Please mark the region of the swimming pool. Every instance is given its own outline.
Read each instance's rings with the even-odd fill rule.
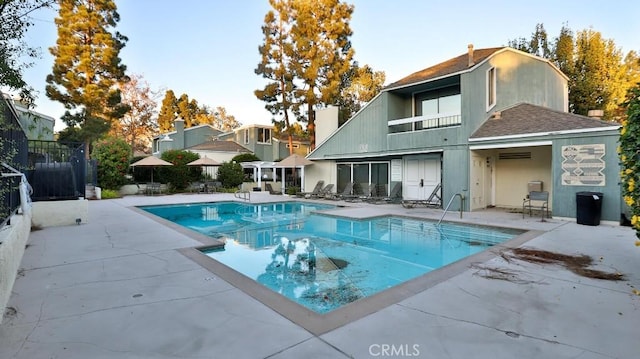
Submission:
[[[309,309],[320,314],[328,313],[347,304],[380,292],[508,240],[523,232],[516,230],[442,222],[439,226],[434,222],[394,216],[388,216],[365,219],[353,219],[321,213],[336,207],[330,205],[301,202],[284,202],[264,204],[222,202],[181,205],[139,207],[144,210],[175,223],[224,242],[223,247],[201,249],[202,253]]]

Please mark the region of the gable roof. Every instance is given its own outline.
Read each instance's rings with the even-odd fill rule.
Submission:
[[[200,125],[188,127],[184,128],[184,131],[187,132],[192,131],[203,128],[209,128],[213,131],[218,133],[218,134],[223,132],[219,129],[209,124],[202,124],[204,125]],[[153,137],[155,139],[166,136],[176,135],[177,131],[176,130],[168,132],[162,133]]]
[[[196,145],[186,148],[189,150],[218,151],[223,152],[252,153],[249,149],[233,141],[213,140],[214,141],[209,141]]]
[[[428,81],[445,76],[468,70],[477,66],[489,57],[498,51],[503,49],[506,47],[496,47],[492,48],[478,49],[473,50],[473,57],[474,65],[469,68],[469,61],[468,52],[446,61],[424,69],[413,73],[385,87],[385,89],[390,89]]]
[[[494,116],[485,121],[470,137],[470,140],[475,139],[477,140],[497,137],[531,135],[540,135],[547,134],[551,132],[586,132],[596,130],[610,130],[618,128],[619,124],[600,120],[585,116],[553,110],[545,107],[525,103],[521,103],[496,113],[500,116]]]

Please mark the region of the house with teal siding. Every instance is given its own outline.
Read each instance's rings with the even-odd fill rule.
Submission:
[[[227,133],[218,136],[219,140],[233,141],[247,148],[259,158],[263,161],[278,161],[285,158],[294,153],[305,156],[309,153],[309,141],[295,136],[292,142],[293,150],[291,150],[287,135],[276,133],[274,126],[257,124],[251,124],[242,126]]]
[[[183,119],[178,119],[174,121],[174,126],[175,130],[170,132],[164,133],[154,137],[152,144],[152,151],[154,155],[158,156],[163,152],[169,150],[181,150],[210,141],[214,138],[223,133],[221,130],[217,129],[210,125],[201,125],[185,128]]]
[[[13,99],[9,95],[3,94],[2,95],[5,99],[13,105],[12,110],[15,110],[15,115],[22,129],[29,140],[33,140],[54,141],[54,130],[55,120],[53,117],[43,114],[32,109],[21,101]]]
[[[523,200],[532,189],[540,189],[550,193],[549,205],[554,217],[576,218],[576,197],[578,193],[593,192],[602,194],[602,220],[619,221],[622,206],[618,176],[620,169],[616,150],[619,133],[619,124],[569,113],[568,94],[568,78],[548,60],[507,47],[475,49],[470,44],[466,53],[409,75],[389,85],[341,127],[337,127],[337,110],[331,108],[317,112],[318,146],[306,157],[315,162],[306,171],[307,188],[321,178],[327,183],[335,183],[339,193],[350,181],[362,184],[372,183],[390,190],[397,183],[401,184],[403,199],[426,200],[435,190],[445,206],[452,200],[450,210],[473,211],[491,207],[522,208]]]

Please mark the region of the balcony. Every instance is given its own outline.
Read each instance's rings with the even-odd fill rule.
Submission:
[[[431,129],[457,126],[461,124],[461,114],[459,113],[443,113],[398,119],[388,121],[389,133],[395,133],[410,132]]]

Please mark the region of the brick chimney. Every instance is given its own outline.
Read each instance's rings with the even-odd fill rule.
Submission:
[[[469,44],[468,47],[468,67],[472,67],[475,64],[474,59],[474,51],[473,44]]]

